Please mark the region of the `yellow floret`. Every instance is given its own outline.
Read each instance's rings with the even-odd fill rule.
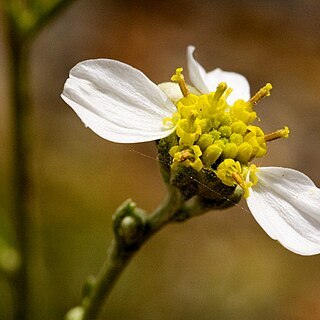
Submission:
[[[238,147],[243,141],[243,136],[241,134],[237,133],[232,133],[230,137],[230,141],[231,143],[235,143]]]
[[[235,118],[242,121],[246,124],[250,124],[251,123],[255,120],[257,116],[255,111],[253,111],[252,106],[250,103],[246,102],[243,100],[237,100],[231,108],[230,112]]]
[[[216,172],[217,177],[226,185],[229,186],[234,186],[238,183],[234,180],[233,174],[236,173],[241,174],[242,171],[241,166],[239,162],[232,159],[227,159],[218,165]]]
[[[204,150],[213,143],[214,140],[211,134],[205,133],[200,136],[196,143],[198,144],[202,151],[203,150]]]
[[[243,142],[242,144],[238,146],[238,154],[236,158],[237,161],[239,161],[244,164],[247,164],[251,158],[253,153],[253,147],[247,142]]]
[[[234,143],[226,143],[222,154],[223,158],[228,158],[235,159],[238,154],[238,148],[236,144]]]
[[[202,158],[203,163],[207,166],[210,166],[215,163],[220,156],[223,150],[223,149],[216,144],[215,144],[208,146],[203,153]]]
[[[194,145],[194,146],[188,147],[179,146],[175,146],[170,149],[169,154],[173,157],[173,161],[171,166],[173,170],[174,169],[180,164],[181,164],[187,167],[191,167],[198,171],[202,170],[203,164],[200,158],[201,154],[202,156],[202,152],[199,147],[200,146]]]
[[[234,121],[231,125],[232,132],[237,133],[243,135],[246,133],[247,129],[247,125],[242,121]]]
[[[185,146],[192,146],[199,137],[201,135],[202,131],[201,127],[197,118],[196,114],[190,114],[190,116],[186,119],[182,119],[177,122],[176,133],[179,138],[180,136],[180,139],[179,144]]]

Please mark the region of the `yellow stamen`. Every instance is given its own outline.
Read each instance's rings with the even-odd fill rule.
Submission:
[[[272,133],[265,135],[264,138],[265,142],[271,141],[280,138],[288,138],[290,132],[288,127],[283,127],[285,128],[276,131]]]
[[[197,118],[197,112],[196,112],[192,110],[191,109],[190,114],[188,118],[188,125],[191,131],[193,129],[195,121]]]
[[[183,150],[182,152],[181,150],[180,157],[179,161],[182,162],[193,156],[189,150]]]
[[[184,78],[183,73],[182,75],[183,68],[178,68],[177,67],[176,72],[171,78],[171,81],[178,83],[179,86],[182,93],[184,97],[186,97],[190,94],[185,81]]]
[[[240,173],[236,172],[233,172],[232,175],[232,177],[241,188],[245,190],[247,187],[245,182],[243,178]]]
[[[216,101],[218,101],[227,89],[227,84],[225,82],[221,82],[217,87],[217,88],[214,94],[214,98],[212,98]]]
[[[269,83],[268,83],[258,91],[249,101],[252,105],[255,105],[261,100],[265,97],[270,95],[270,90],[272,89],[272,85]]]

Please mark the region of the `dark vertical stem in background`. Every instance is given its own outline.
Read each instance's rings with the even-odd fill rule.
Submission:
[[[56,16],[75,0],[58,0],[52,1],[51,5],[46,8],[44,2],[25,3],[13,0],[2,0],[1,6],[3,6],[7,24],[7,40],[9,65],[10,87],[11,135],[12,140],[11,145],[11,202],[12,200],[11,210],[16,240],[16,248],[19,253],[21,260],[20,267],[12,277],[14,320],[27,320],[29,311],[28,268],[29,264],[28,257],[28,223],[30,199],[30,190],[32,186],[31,171],[29,165],[32,144],[31,129],[31,113],[29,99],[29,50],[35,36]],[[23,18],[27,12],[31,20],[26,22]]]
[[[30,151],[29,112],[30,114],[28,91],[28,45],[21,36],[21,32],[15,29],[15,23],[9,17],[8,26],[8,45],[10,64],[10,78],[11,126],[12,147],[11,168],[12,172],[11,176],[12,214],[16,239],[16,246],[21,258],[21,265],[12,279],[13,290],[14,316],[15,320],[23,320],[27,319],[28,312],[27,308],[28,304],[28,253],[28,222],[27,224],[30,186],[31,180],[29,176],[28,161]]]
[[[32,186],[31,171],[29,165],[32,144],[31,129],[31,113],[29,99],[29,59],[30,47],[35,36],[56,16],[74,0],[60,0],[52,1],[51,6],[45,8],[44,4],[39,1],[39,5],[43,9],[40,11],[36,11],[37,5],[32,6],[27,3],[19,3],[14,0],[3,0],[3,4],[5,14],[7,21],[7,32],[10,85],[11,136],[12,140],[11,147],[11,195],[12,204],[11,209],[16,240],[16,248],[19,253],[21,260],[20,267],[12,277],[14,320],[28,320],[29,309],[28,270],[29,265],[28,256],[28,223],[30,199],[30,190]],[[23,17],[27,11],[32,18],[32,22],[27,25],[23,23]]]

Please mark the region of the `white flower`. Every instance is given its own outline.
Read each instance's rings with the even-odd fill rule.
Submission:
[[[171,118],[176,109],[173,102],[182,97],[177,84],[161,84],[162,90],[141,72],[133,67],[117,61],[106,59],[99,59],[85,61],[78,64],[72,69],[61,96],[73,109],[84,123],[96,133],[105,139],[115,142],[126,143],[150,141],[163,138],[171,134],[176,129],[172,126],[164,126],[163,118]],[[270,237],[278,241],[289,250],[302,255],[310,255],[320,253],[320,191],[308,177],[301,173],[291,169],[271,167],[258,169],[258,183],[251,187],[247,203],[254,217]],[[206,73],[202,66],[193,58],[194,47],[189,46],[187,51],[189,75],[192,82],[196,89],[202,93],[213,91],[220,82],[225,82],[234,89],[227,103],[232,103],[238,99],[250,100],[249,84],[243,76],[232,72],[225,72],[219,69]]]

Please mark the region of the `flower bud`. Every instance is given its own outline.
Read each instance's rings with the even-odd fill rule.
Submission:
[[[212,144],[214,140],[211,134],[202,134],[199,139],[198,138],[197,144],[201,149],[203,151],[210,145]]]
[[[242,163],[249,163],[247,162],[251,159],[253,151],[253,147],[247,142],[243,142],[239,147],[238,145],[238,154],[236,158],[236,160]]]
[[[232,133],[230,137],[230,141],[231,143],[235,143],[238,147],[242,142],[243,144],[243,136],[241,134],[237,133]]]
[[[234,133],[238,133],[242,135],[246,134],[247,128],[246,124],[242,121],[236,121],[231,124],[231,128]]]
[[[220,156],[222,152],[222,148],[217,145],[218,144],[213,144],[206,148],[207,149],[203,152],[202,159],[203,163],[207,166],[209,167],[216,162],[216,161]]]
[[[228,158],[235,159],[238,153],[238,148],[236,144],[234,143],[227,143],[225,146],[222,155],[224,159]]]

